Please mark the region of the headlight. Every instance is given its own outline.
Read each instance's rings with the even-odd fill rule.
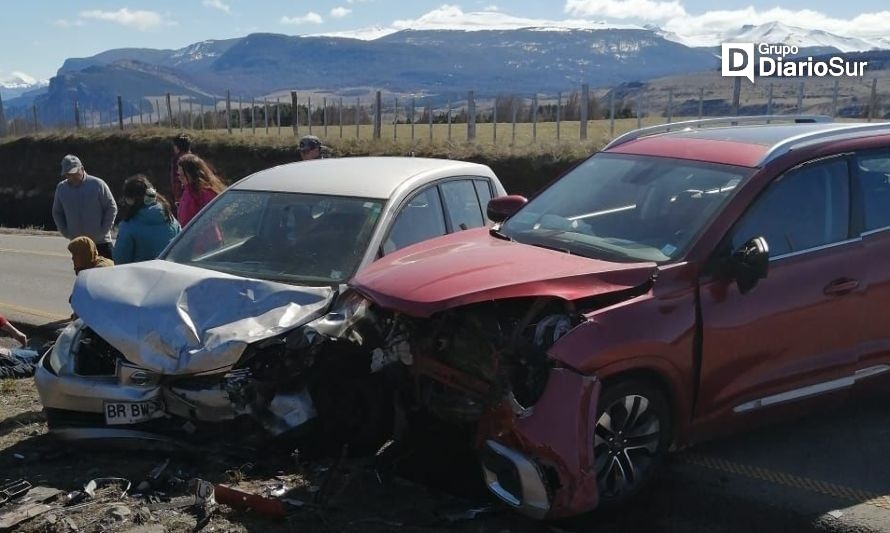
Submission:
[[[50,368],[57,374],[65,367],[66,363],[70,365],[72,361],[72,348],[75,342],[83,328],[84,324],[82,320],[77,319],[63,329],[50,352],[49,357]]]
[[[337,299],[331,310],[323,317],[308,325],[319,333],[331,337],[343,338],[351,327],[366,315],[371,304],[364,296],[352,289],[346,289]]]

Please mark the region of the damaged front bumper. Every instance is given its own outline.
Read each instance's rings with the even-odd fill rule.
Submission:
[[[544,393],[535,406],[519,413],[506,401],[480,422],[481,461],[484,478],[488,489],[501,500],[519,512],[535,519],[567,517],[591,510],[598,504],[597,480],[594,468],[593,445],[598,400],[601,386],[595,377],[584,376],[568,369],[556,368],[551,371]]]

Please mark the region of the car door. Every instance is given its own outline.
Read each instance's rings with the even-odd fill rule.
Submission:
[[[865,271],[865,256],[860,239],[851,237],[850,224],[851,204],[849,162],[845,156],[804,164],[775,179],[737,221],[727,238],[730,249],[735,251],[751,238],[764,236],[770,248],[769,273],[751,292],[741,294],[734,282],[721,275],[703,279],[700,287],[701,353],[700,382],[696,411],[700,417],[747,413],[833,391],[845,390],[850,385],[857,359],[856,350],[862,333],[861,310],[864,297],[861,285]]]
[[[860,234],[864,251],[864,262],[867,266],[867,280],[864,284],[866,292],[861,311],[863,325],[865,329],[862,356],[857,369],[860,376],[882,374],[882,382],[890,379],[890,338],[890,315],[886,306],[890,299],[890,149],[857,153],[853,159],[853,193],[858,209],[854,209],[854,227]]]

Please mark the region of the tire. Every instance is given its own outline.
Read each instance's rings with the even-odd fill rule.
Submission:
[[[671,442],[671,410],[666,396],[658,387],[645,380],[631,379],[606,385],[600,397],[594,439],[594,467],[596,472],[600,499],[599,509],[607,510],[620,506],[645,490],[659,471]]]

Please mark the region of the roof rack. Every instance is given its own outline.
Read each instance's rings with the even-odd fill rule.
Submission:
[[[790,137],[772,146],[764,155],[757,166],[762,166],[787,153],[792,150],[802,148],[826,140],[846,140],[864,136],[875,131],[885,129],[890,135],[890,122],[879,122],[875,123],[852,123],[848,126],[840,126],[827,130],[815,131],[804,133]]]
[[[606,150],[645,136],[668,132],[674,130],[690,130],[694,127],[717,125],[735,125],[777,122],[812,123],[831,123],[833,118],[823,115],[758,115],[756,116],[745,116],[723,117],[693,120],[670,123],[636,129],[619,136],[606,145],[602,150]]]

